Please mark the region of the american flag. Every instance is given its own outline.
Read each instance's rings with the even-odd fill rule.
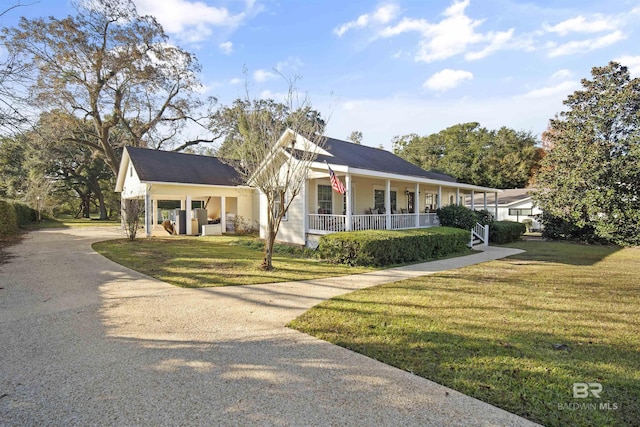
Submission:
[[[345,186],[343,184],[336,176],[334,172],[328,164],[327,165],[330,175],[330,179],[332,186],[333,189],[337,192],[341,194],[345,194],[346,190]]]

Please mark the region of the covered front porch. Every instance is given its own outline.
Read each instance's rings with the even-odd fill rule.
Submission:
[[[306,209],[305,228],[307,235],[321,235],[339,231],[366,230],[396,230],[439,226],[436,209],[449,205],[470,203],[472,209],[491,209],[487,204],[487,194],[494,194],[495,201],[499,190],[452,182],[446,182],[419,177],[411,178],[379,173],[375,176],[365,172],[357,173],[341,171],[339,166],[334,169],[337,177],[345,184],[346,194],[340,194],[333,190],[328,172],[314,170],[307,182],[303,196]],[[475,199],[478,194],[482,194],[483,203],[476,205]]]

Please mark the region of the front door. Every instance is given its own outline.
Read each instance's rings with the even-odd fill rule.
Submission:
[[[415,199],[415,193],[413,192],[409,192],[407,196],[407,211],[410,213],[414,213]]]

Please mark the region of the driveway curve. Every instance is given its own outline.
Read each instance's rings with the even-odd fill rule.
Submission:
[[[183,290],[108,261],[90,248],[92,242],[120,236],[118,230],[93,227],[30,232],[21,244],[9,248],[10,261],[0,266],[0,426],[49,425],[121,425],[125,426],[246,425],[298,426],[303,425],[529,426],[534,423],[409,373],[284,327],[287,322],[322,300],[356,289],[463,265],[506,256],[512,253],[495,248],[472,256],[361,275],[311,281],[250,286]]]

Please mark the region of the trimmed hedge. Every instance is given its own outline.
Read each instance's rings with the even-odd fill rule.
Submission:
[[[22,203],[16,202],[11,202],[4,200],[0,200],[0,235],[7,234],[12,234],[17,232],[19,228],[25,227],[30,223],[37,222],[37,214],[35,210]]]
[[[0,200],[0,235],[5,234],[10,234],[18,232],[18,223],[17,218],[16,211],[13,204],[8,202],[4,200]]]
[[[16,202],[13,205],[16,211],[17,223],[19,227],[23,227],[31,223],[37,222],[37,212],[30,207],[24,204]]]
[[[489,236],[489,240],[491,243],[502,244],[519,241],[526,230],[525,224],[517,222],[507,221],[497,221],[490,224]]]
[[[404,230],[391,231],[379,230],[344,232],[334,233],[321,237],[317,251],[320,257],[328,262],[351,265],[368,266],[382,266],[406,263],[419,262],[442,257],[468,250],[469,232],[460,229],[445,227]]]

